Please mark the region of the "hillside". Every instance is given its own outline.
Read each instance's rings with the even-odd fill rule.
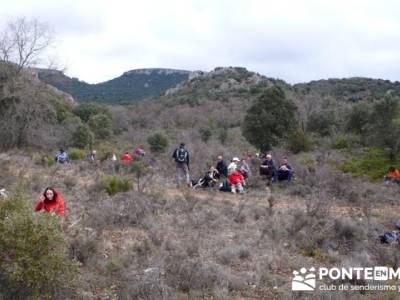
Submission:
[[[36,69],[40,79],[64,92],[71,94],[78,102],[88,102],[92,101],[111,104],[116,103],[131,102],[154,96],[158,96],[170,88],[189,78],[190,72],[188,71],[168,69],[142,69],[132,70],[124,73],[120,76],[111,80],[96,84],[91,84],[81,81],[76,78],[71,78],[67,76],[60,71],[43,69]]]
[[[378,137],[387,136],[396,141],[400,138],[395,126],[398,118],[394,93],[398,84],[367,79],[329,80],[294,86],[238,67],[228,67],[191,74],[189,79],[166,91],[163,95],[128,105],[72,104],[68,106],[54,106],[47,96],[57,92],[27,73],[14,88],[15,106],[5,113],[11,116],[1,126],[2,132],[13,132],[5,125],[16,124],[23,118],[25,136],[33,130],[33,139],[0,154],[0,188],[5,187],[13,197],[5,210],[24,200],[24,207],[32,208],[37,197],[48,186],[53,186],[65,196],[67,217],[59,228],[67,249],[66,258],[77,263],[75,280],[45,291],[55,299],[152,299],[301,299],[334,297],[338,299],[378,299],[393,295],[378,291],[329,291],[318,289],[312,292],[291,292],[291,283],[294,270],[305,267],[399,266],[398,244],[380,244],[378,235],[394,229],[393,224],[399,217],[399,185],[383,184],[382,179],[389,165],[400,166],[388,158],[387,149],[391,145],[381,143]],[[259,174],[260,161],[254,153],[260,151],[243,137],[242,128],[247,109],[275,86],[279,86],[298,108],[296,123],[302,130],[300,137],[292,135],[282,140],[269,151],[278,165],[286,156],[294,169],[295,181],[269,184]],[[170,155],[180,142],[185,142],[190,153],[190,176],[195,180],[203,176],[209,165],[215,165],[217,155],[223,155],[226,161],[235,156],[248,159],[252,174],[246,183],[244,195],[219,192],[217,186],[207,189],[176,188],[176,166]],[[4,260],[0,262],[0,298],[27,298],[34,284],[43,292],[37,270],[42,264],[30,264],[25,274],[10,242]],[[14,222],[27,231],[16,231],[20,245],[32,232],[29,224],[15,212],[0,220],[0,243],[5,237],[1,231],[5,228],[13,229]],[[72,125],[85,128],[96,139],[74,148],[70,138]],[[129,164],[110,160],[112,152],[118,157],[126,151],[132,152],[139,144],[146,150],[146,156]],[[71,157],[70,164],[56,164],[52,158],[58,147],[65,142]],[[356,118],[359,131],[347,125],[351,115],[360,104],[365,105],[362,118]],[[47,215],[31,212],[30,217],[37,223],[47,221]],[[85,158],[90,149],[98,150],[95,163],[88,162]],[[18,271],[34,282],[17,281],[14,270]],[[36,85],[43,87],[41,97],[33,97]],[[302,145],[305,140],[308,147],[291,148],[292,140]],[[350,285],[365,283],[344,279],[340,284]],[[66,131],[55,136],[51,135],[54,126]],[[3,274],[10,274],[9,287],[3,284]],[[3,99],[11,99],[10,89],[3,89]],[[36,251],[25,251],[27,256],[37,258]],[[153,138],[157,134],[166,140],[165,144]],[[61,96],[56,103],[66,103]],[[47,239],[45,233],[38,243]],[[318,285],[333,283],[327,280]],[[389,102],[381,101],[389,95]]]
[[[33,146],[41,148],[54,147],[59,147],[67,144],[76,125],[76,120],[69,118],[66,112],[71,110],[75,105],[75,103],[71,96],[47,85],[42,82],[32,73],[28,71],[23,71],[18,77],[8,76],[15,67],[0,65],[0,73],[5,76],[0,76],[0,149],[6,149],[14,147],[20,147]]]

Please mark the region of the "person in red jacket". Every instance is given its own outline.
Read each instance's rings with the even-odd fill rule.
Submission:
[[[244,193],[244,189],[245,183],[242,173],[237,170],[235,170],[228,174],[228,181],[231,187],[232,194],[237,192],[240,193]]]
[[[35,206],[35,211],[39,211],[43,210],[48,213],[54,212],[56,215],[61,216],[63,217],[65,213],[65,206],[64,201],[60,193],[55,190],[55,189],[51,187],[47,187],[44,192],[40,197]]]
[[[133,161],[133,157],[132,156],[129,152],[125,152],[121,157],[121,161],[125,164],[127,165],[128,164],[132,161]]]

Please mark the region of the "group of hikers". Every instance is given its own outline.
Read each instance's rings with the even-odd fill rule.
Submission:
[[[138,146],[131,154],[129,151],[124,152],[120,157],[121,162],[125,163],[126,164],[133,161],[135,157],[137,158],[145,156],[146,152],[144,151],[142,146]],[[61,164],[68,163],[70,160],[68,153],[63,149],[60,149],[57,153],[54,158],[56,162],[61,163]],[[95,150],[91,150],[86,156],[86,160],[93,163],[97,160],[97,151]],[[117,157],[115,153],[113,152],[110,156],[110,158],[112,162],[116,162],[117,161]]]
[[[216,165],[209,165],[205,175],[197,180],[191,180],[189,170],[190,157],[184,143],[181,143],[178,148],[174,150],[172,157],[175,161],[176,165],[176,178],[177,186],[180,187],[183,177],[185,180],[187,185],[194,188],[201,187],[213,187],[222,180],[218,187],[222,191],[229,191],[233,193],[244,193],[246,182],[252,175],[250,167],[246,158],[239,159],[238,157],[233,157],[228,165],[220,154],[217,159]],[[260,175],[267,180],[267,185],[276,182],[286,181],[289,182],[292,180],[294,170],[286,158],[284,158],[281,165],[277,168],[270,153],[264,155],[257,155],[257,159],[261,160],[260,171]]]
[[[212,188],[217,186],[220,191],[224,191],[241,194],[245,192],[246,182],[253,176],[248,161],[249,157],[240,159],[237,157],[233,157],[228,164],[224,159],[222,155],[218,156],[215,165],[209,165],[205,174],[197,180],[191,180],[190,171],[190,157],[189,152],[186,148],[183,142],[174,151],[172,156],[176,165],[176,181],[178,188],[184,180],[186,185],[192,188]],[[256,154],[255,158],[259,163],[259,175],[266,180],[266,185],[283,181],[290,182],[293,180],[294,170],[285,156],[282,161],[278,168],[273,159],[271,154],[267,153],[262,155]],[[64,216],[65,212],[65,204],[61,193],[52,187],[47,187],[44,192],[40,196],[35,205],[35,211],[39,211],[52,212],[59,216]],[[143,158],[146,153],[140,145],[132,153],[124,152],[120,157],[121,162],[125,164],[132,162],[136,158]],[[400,184],[400,171],[392,166],[388,171],[384,178],[385,183],[395,183]],[[61,149],[55,156],[55,161],[59,163],[64,163],[69,162],[69,157],[66,151]],[[87,156],[87,160],[92,161],[96,160],[96,150],[91,150]],[[116,162],[117,158],[116,154],[112,152],[111,161]]]

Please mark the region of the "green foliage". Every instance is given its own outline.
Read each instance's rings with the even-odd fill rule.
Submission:
[[[390,167],[392,163],[388,157],[388,152],[380,148],[372,148],[368,150],[368,151],[361,155],[355,155],[351,158],[345,161],[340,167],[341,170],[346,173],[351,173],[357,176],[367,176],[375,180],[382,180],[383,176],[387,173],[388,168]],[[400,167],[398,164],[397,167]]]
[[[339,123],[336,113],[335,109],[326,109],[319,111],[314,111],[309,117],[307,121],[307,130],[313,132],[320,134],[321,136],[325,136],[330,135],[338,129]]]
[[[347,117],[347,122],[346,126],[347,130],[351,131],[358,134],[364,134],[368,128],[367,128],[371,120],[372,108],[370,104],[364,101],[360,101],[353,106],[352,107]]]
[[[46,155],[43,155],[34,162],[39,165],[44,167],[48,167],[54,165],[55,163],[54,157]]]
[[[102,186],[105,191],[111,196],[121,192],[126,192],[132,189],[132,184],[130,180],[126,178],[119,176],[107,176],[102,178],[101,183]]]
[[[68,153],[71,160],[81,160],[85,159],[87,152],[85,150],[73,148],[71,149],[70,149]]]
[[[50,298],[64,289],[72,282],[77,270],[76,264],[68,258],[66,241],[62,229],[59,217],[50,214],[34,213],[31,202],[27,198],[26,192],[19,188],[11,198],[0,201],[0,251],[1,255],[0,264],[0,299],[41,299]]]
[[[315,168],[316,166],[316,161],[314,157],[311,154],[307,153],[300,153],[297,159],[298,164],[305,166],[309,168]]]
[[[211,137],[212,136],[212,132],[210,128],[204,128],[204,127],[199,129],[200,136],[203,142],[207,142]]]
[[[112,116],[110,110],[105,106],[100,104],[94,103],[84,103],[77,106],[73,109],[73,113],[79,117],[84,123],[88,122],[91,117],[98,114],[103,114],[107,116],[112,120]]]
[[[244,137],[252,144],[263,151],[269,150],[272,146],[277,144],[282,138],[287,136],[294,128],[296,124],[295,115],[296,107],[292,101],[286,98],[284,93],[280,87],[274,86],[265,91],[249,109],[245,117],[242,129]]]
[[[164,152],[167,148],[169,144],[169,140],[168,139],[164,134],[160,133],[156,133],[149,137],[148,137],[147,141],[150,147],[150,150],[154,152],[159,153]]]
[[[73,115],[71,106],[68,104],[64,102],[62,102],[56,99],[49,99],[49,103],[50,101],[53,105],[56,111],[56,117],[58,122],[61,123],[65,120]]]
[[[116,144],[111,141],[103,141],[96,143],[93,147],[93,149],[97,150],[97,157],[102,161],[104,161],[110,158],[112,154],[113,153],[118,152],[116,149]]]
[[[343,135],[339,135],[335,137],[332,144],[332,148],[335,149],[343,149],[348,147],[349,145],[347,137]]]
[[[62,74],[55,76],[49,76],[45,73],[39,73],[39,78],[61,90],[70,94],[76,99],[82,101],[93,101],[105,103],[119,103],[130,102],[133,100],[137,100],[159,95],[172,87],[183,81],[187,80],[189,74],[184,72],[166,73],[156,71],[143,73],[128,72],[119,77],[102,83],[94,84],[90,84],[74,79],[69,78]]]
[[[87,125],[85,124],[86,125],[81,125],[77,127],[72,136],[72,142],[75,147],[82,148],[86,148],[91,146],[93,142],[93,134]]]
[[[88,122],[88,125],[95,135],[95,137],[99,139],[103,139],[111,136],[112,134],[112,121],[108,115],[104,114],[97,114],[92,116],[91,116]]]
[[[288,137],[288,147],[293,153],[306,152],[312,149],[312,142],[310,138],[305,134],[303,130],[299,129],[297,129],[297,130],[291,133]]]
[[[371,119],[372,122],[370,132],[374,145],[385,147],[389,149],[388,155],[391,161],[396,161],[398,155],[400,151],[400,102],[399,98],[392,97],[388,95],[382,100],[374,104]]]

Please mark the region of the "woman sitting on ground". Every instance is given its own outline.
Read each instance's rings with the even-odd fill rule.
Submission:
[[[244,191],[245,181],[243,176],[241,172],[237,170],[233,170],[235,171],[230,172],[228,176],[228,181],[230,185],[232,194],[237,192],[242,194]]]
[[[218,182],[219,174],[215,167],[214,166],[210,166],[204,177],[199,179],[197,182],[193,183],[192,184],[193,188],[200,187],[213,187],[216,182]]]
[[[65,206],[64,201],[60,193],[55,190],[55,189],[51,187],[47,187],[44,192],[40,197],[35,206],[35,211],[39,211],[43,210],[48,213],[52,213],[53,211],[56,215],[60,216],[64,216],[65,212]]]

